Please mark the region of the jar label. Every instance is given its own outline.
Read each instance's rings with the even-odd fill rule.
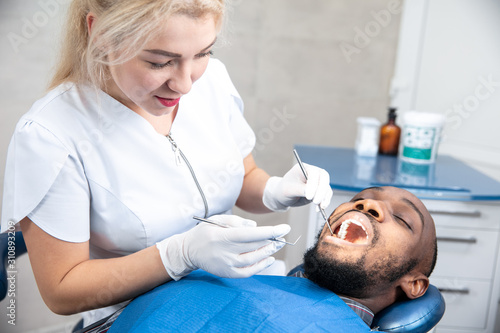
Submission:
[[[431,160],[433,157],[433,150],[435,146],[437,137],[436,135],[437,129],[435,128],[424,127],[406,126],[403,137],[403,149],[402,156],[413,159],[420,160]]]
[[[422,160],[430,160],[432,155],[432,149],[423,149],[407,147],[404,147],[403,154],[403,156],[410,158]]]

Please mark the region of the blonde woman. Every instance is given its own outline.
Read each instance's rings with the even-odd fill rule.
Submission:
[[[331,197],[328,173],[318,168],[306,165],[309,176],[307,183],[297,165],[283,177],[270,177],[256,165],[251,153],[255,142],[255,136],[242,115],[243,104],[222,63],[211,58],[212,49],[221,28],[225,7],[224,0],[76,0],[71,4],[66,36],[59,65],[48,92],[18,123],[9,148],[2,214],[2,230],[6,231],[9,223],[19,224],[27,244],[29,256],[41,295],[50,309],[59,315],[84,312],[85,326],[121,308],[127,300],[170,280],[178,280],[198,268],[223,277],[248,277],[268,267],[274,260],[272,256],[283,244],[270,240],[288,234],[289,226],[257,227],[254,222],[229,214],[234,205],[255,213],[285,210],[289,207],[313,202],[326,207]],[[224,228],[195,220],[195,216],[208,218],[231,228]]]

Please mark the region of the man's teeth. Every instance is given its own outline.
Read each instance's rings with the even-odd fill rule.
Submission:
[[[360,227],[362,228],[366,235],[366,239],[368,239],[368,235],[364,226],[359,222],[355,220],[346,220],[341,224],[340,229],[338,233],[338,237],[344,241],[347,235],[347,231],[351,223],[355,224]]]

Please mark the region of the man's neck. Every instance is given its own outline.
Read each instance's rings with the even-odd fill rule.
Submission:
[[[374,315],[373,311],[372,311],[367,307],[363,304],[354,299],[347,297],[339,295],[338,296],[362,319],[370,328],[373,321]]]
[[[340,298],[370,327],[374,316],[374,312],[367,306],[361,302],[357,299],[340,295],[336,295]],[[302,270],[298,270],[290,276],[300,277],[303,278],[307,278]]]
[[[378,294],[375,296],[368,298],[358,298],[349,296],[341,295],[353,300],[363,305],[371,310],[375,314],[376,314],[395,302],[398,298],[395,291],[394,293],[386,293]]]

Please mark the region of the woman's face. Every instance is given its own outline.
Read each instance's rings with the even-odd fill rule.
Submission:
[[[194,82],[201,77],[207,67],[212,47],[216,40],[217,28],[214,18],[210,15],[196,19],[183,15],[173,15],[168,21],[161,33],[154,37],[138,55],[129,61],[119,65],[109,66],[112,79],[107,90],[110,95],[134,111],[140,113],[144,111],[155,116],[169,115],[176,107],[181,97],[189,92]],[[114,60],[111,54],[110,60]]]

